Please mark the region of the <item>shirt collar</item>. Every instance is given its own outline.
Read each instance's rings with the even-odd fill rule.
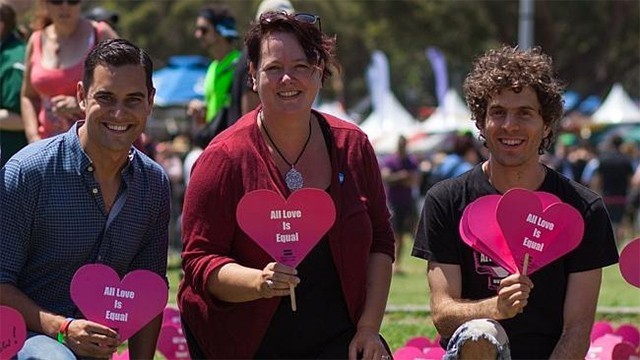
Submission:
[[[88,169],[93,166],[92,160],[90,158],[85,152],[81,145],[78,133],[79,128],[85,124],[86,120],[79,120],[63,135],[66,143],[68,144],[69,150],[69,157],[72,163],[79,174],[89,171],[92,173],[93,169]],[[128,157],[128,161],[121,173],[124,175],[128,173],[132,174],[134,168],[132,164],[136,158],[136,149],[132,146],[131,146]]]

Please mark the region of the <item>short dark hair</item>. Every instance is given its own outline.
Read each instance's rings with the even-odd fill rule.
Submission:
[[[4,37],[7,34],[15,30],[17,25],[16,22],[16,13],[14,9],[8,4],[0,1],[0,19],[4,24],[4,29],[2,33],[0,33],[0,39]]]
[[[464,86],[465,97],[477,128],[483,130],[485,123],[489,99],[496,93],[504,89],[512,89],[518,93],[523,88],[529,86],[534,90],[541,105],[540,114],[550,130],[548,136],[542,140],[541,148],[548,149],[553,141],[563,114],[563,100],[562,96],[564,85],[554,74],[551,57],[543,53],[540,47],[521,50],[516,47],[505,46],[487,51],[474,62],[472,70],[465,79]]]
[[[295,36],[303,49],[309,63],[313,65],[319,65],[323,60],[325,67],[322,76],[322,83],[334,74],[331,69],[340,69],[335,57],[335,49],[336,41],[335,37],[330,37],[321,32],[319,28],[315,25],[299,21],[295,19],[295,14],[291,14],[276,12],[268,12],[263,14],[258,20],[252,22],[251,26],[245,37],[245,43],[247,50],[247,57],[249,62],[256,68],[260,60],[260,49],[262,41],[266,35],[276,32],[282,32],[289,33]],[[265,17],[278,13],[278,20],[269,22],[260,21]]]
[[[145,71],[146,85],[149,95],[153,90],[153,84],[152,80],[153,66],[152,60],[146,52],[129,41],[125,39],[109,39],[99,42],[90,52],[87,56],[84,63],[83,85],[85,89],[88,89],[92,83],[95,69],[97,65],[110,66],[114,66],[135,65],[143,67]]]
[[[198,16],[207,20],[216,31],[221,36],[229,41],[231,41],[238,38],[238,33],[236,29],[236,20],[231,10],[227,7],[223,5],[217,5],[215,6],[206,6],[202,8],[198,14]]]

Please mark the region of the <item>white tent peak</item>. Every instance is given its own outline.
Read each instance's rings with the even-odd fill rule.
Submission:
[[[621,84],[617,83],[616,82],[601,105],[592,115],[593,123],[598,124],[636,123],[640,122],[640,108],[633,101],[624,89]]]
[[[361,129],[367,134],[376,152],[381,153],[390,153],[394,152],[397,146],[397,140],[400,135],[406,136],[410,136],[416,132],[416,121],[413,117],[399,102],[392,92],[386,91],[382,99],[382,103],[375,107],[375,109],[360,125]]]
[[[471,114],[465,103],[455,90],[450,88],[446,93],[443,102],[423,123],[421,127],[421,131],[432,133],[458,131],[477,131],[474,123],[471,119]]]
[[[355,121],[348,115],[343,106],[339,101],[330,101],[328,102],[323,102],[317,106],[314,106],[315,109],[321,112],[328,113],[326,114],[332,115],[341,119],[355,124]]]

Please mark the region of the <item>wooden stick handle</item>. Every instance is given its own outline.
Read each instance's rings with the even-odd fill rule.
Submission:
[[[296,298],[295,293],[295,289],[293,285],[291,284],[289,284],[290,293],[291,307],[292,311],[296,312],[297,310]]]
[[[523,263],[523,271],[522,275],[527,275],[529,263],[530,261],[530,257],[529,253],[525,253],[525,255]]]

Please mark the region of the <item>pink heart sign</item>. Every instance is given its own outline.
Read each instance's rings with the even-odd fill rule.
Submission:
[[[490,258],[509,272],[514,273],[518,270],[508,247],[499,245],[506,243],[499,227],[496,221],[496,208],[501,196],[499,195],[487,195],[477,199],[466,207],[464,211],[460,226],[466,226],[466,229],[461,229],[461,235],[463,231],[466,236],[474,239],[473,243],[467,242],[469,246]]]
[[[83,266],[76,271],[72,280],[70,290],[72,299],[87,319],[109,327],[117,331],[122,341],[128,339],[163,311],[167,303],[168,297],[168,289],[165,280],[155,273],[147,270],[135,270],[127,274],[121,281],[117,273],[111,268],[102,264],[89,264]]]
[[[164,323],[161,329],[158,341],[158,349],[163,356],[168,360],[186,359],[190,359],[190,355],[186,339],[180,326],[170,323]]]
[[[25,342],[27,333],[26,326],[24,319],[20,312],[10,307],[0,305],[0,359],[12,359],[20,350]]]
[[[179,310],[176,308],[171,306],[167,306],[163,311],[163,316],[162,323],[163,325],[167,323],[173,324],[179,327],[181,326],[181,318]]]
[[[556,260],[577,247],[582,239],[584,231],[584,221],[580,213],[570,205],[563,203],[554,203],[543,209],[543,204],[539,197],[533,192],[525,189],[514,188],[506,192],[499,201],[496,211],[496,219],[501,229],[507,245],[521,273],[531,274],[548,264]],[[528,253],[529,257],[528,272],[523,271],[524,258]]]
[[[619,267],[622,277],[630,284],[640,289],[640,261],[637,260],[640,259],[640,238],[638,238],[633,240],[624,247],[620,254],[619,263]]]
[[[519,268],[510,248],[496,219],[496,215],[498,204],[503,197],[499,195],[493,194],[480,197],[465,207],[459,226],[460,235],[464,242],[477,251],[489,257],[500,266],[511,273],[517,273]],[[557,196],[546,192],[533,192],[545,209],[552,204],[562,202]]]
[[[319,189],[305,188],[293,192],[286,201],[279,193],[268,190],[256,190],[245,194],[238,204],[236,211],[236,216],[240,228],[275,260],[289,266],[296,267],[314,247],[331,227],[335,221],[336,213],[335,206],[331,198],[326,192]]]
[[[625,341],[622,337],[612,334],[607,334],[600,337],[591,343],[591,344],[585,359],[596,360],[627,360],[638,359],[640,355],[637,348],[636,350],[631,343]]]

